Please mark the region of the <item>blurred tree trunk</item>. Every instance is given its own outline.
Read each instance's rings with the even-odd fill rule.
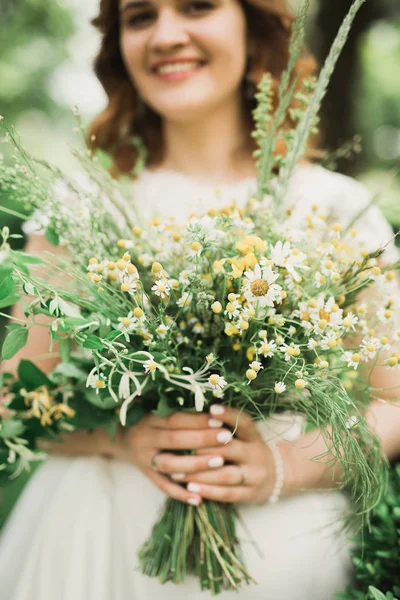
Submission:
[[[322,111],[322,120],[323,146],[329,150],[334,150],[353,138],[357,132],[355,128],[354,117],[357,110],[357,98],[354,91],[354,84],[359,76],[360,60],[360,39],[373,22],[385,16],[387,12],[387,4],[381,0],[369,0],[360,10],[353,25],[352,31],[339,60],[326,97]],[[311,45],[320,62],[324,60],[328,53],[332,43],[342,22],[352,3],[351,0],[319,0],[315,23],[316,37]],[[353,174],[358,170],[358,161],[356,156],[353,160],[341,160],[338,165],[338,171]]]

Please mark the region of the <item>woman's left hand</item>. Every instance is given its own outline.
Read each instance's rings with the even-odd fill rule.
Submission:
[[[227,406],[215,405],[210,408],[212,419],[210,423],[210,427],[215,420],[215,427],[222,427],[220,420],[234,431],[234,436],[226,444],[216,447],[197,450],[196,455],[217,453],[224,457],[226,463],[221,468],[197,472],[180,478],[179,481],[188,482],[187,487],[189,491],[197,493],[203,498],[221,502],[265,504],[271,496],[276,482],[276,476],[274,459],[271,451],[264,441],[253,419],[248,413]],[[284,462],[286,458],[286,444],[282,443],[280,447]]]

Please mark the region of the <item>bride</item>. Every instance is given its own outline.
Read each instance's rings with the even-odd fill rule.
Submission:
[[[121,431],[113,441],[102,428],[89,435],[81,432],[64,436],[63,442],[45,446],[51,456],[33,475],[6,525],[0,543],[0,580],[3,600],[131,600],[204,598],[197,581],[189,577],[183,585],[162,584],[141,574],[136,565],[137,552],[149,534],[167,495],[197,506],[204,498],[239,503],[242,520],[239,532],[247,566],[258,583],[239,592],[245,600],[329,600],[352,580],[349,544],[340,527],[349,500],[334,487],[340,479],[339,467],[310,460],[327,450],[318,430],[305,433],[303,421],[297,414],[283,414],[257,426],[246,415],[241,419],[235,438],[226,445],[224,435],[236,416],[230,409],[221,410],[199,415],[180,414],[162,420],[150,414],[132,429]],[[256,174],[252,156],[251,117],[253,87],[263,71],[270,71],[277,81],[287,61],[291,18],[283,0],[119,0],[102,0],[96,24],[102,33],[102,43],[95,69],[109,97],[108,106],[91,127],[91,143],[110,152],[120,173],[132,169],[136,151],[129,139],[139,133],[149,150],[148,164],[131,187],[145,219],[166,213],[181,221],[193,212],[235,200],[242,205],[255,190]],[[304,161],[297,167],[287,198],[293,225],[317,203],[323,213],[335,210],[342,220],[350,220],[369,200],[368,192],[357,182]],[[372,403],[368,418],[380,438],[389,460],[400,454],[400,412],[395,405],[383,402]],[[48,339],[39,326],[21,355],[3,368],[13,370],[21,357],[34,359],[47,372],[55,366],[58,356],[48,357]],[[391,238],[390,228],[377,209],[370,208],[359,225],[367,246],[374,247]],[[371,385],[375,388],[396,388],[400,382],[399,373],[374,371]],[[27,252],[36,253],[47,249],[43,236],[31,235]],[[296,67],[301,78],[313,71],[313,60],[305,55]],[[195,456],[175,456],[176,449],[196,449]],[[278,457],[266,442],[277,439]],[[223,592],[221,599],[236,597],[232,592]],[[395,256],[395,248],[388,249],[388,258]],[[279,473],[280,462],[283,469],[283,486]],[[276,503],[269,502],[272,495],[280,497]]]

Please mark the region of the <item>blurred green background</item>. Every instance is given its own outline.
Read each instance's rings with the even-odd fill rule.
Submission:
[[[98,44],[98,35],[88,22],[97,13],[97,0],[0,0],[0,112],[20,133],[27,149],[36,156],[47,159],[68,170],[73,164],[67,145],[75,140],[72,107],[77,104],[86,123],[104,106],[105,98],[101,87],[92,72],[91,66]],[[362,137],[363,152],[339,164],[340,170],[367,182],[373,191],[387,186],[387,173],[400,163],[400,0],[368,0],[358,18],[335,75],[323,110],[324,147],[334,149],[348,141],[357,133]],[[350,0],[315,0],[311,6],[308,31],[308,45],[321,61],[325,55],[342,19],[350,5]],[[396,231],[400,226],[400,176],[386,192],[381,207]],[[0,521],[6,517],[21,489],[23,482],[19,481],[0,491]],[[13,232],[19,232],[20,222],[0,212],[0,226],[8,225]],[[0,191],[0,204],[7,206],[7,200]],[[4,329],[4,320],[0,324],[0,344]],[[0,149],[6,156],[7,149],[3,143]]]

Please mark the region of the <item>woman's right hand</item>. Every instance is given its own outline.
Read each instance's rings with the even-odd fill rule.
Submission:
[[[184,478],[183,474],[191,474],[221,467],[224,462],[222,454],[212,453],[208,454],[183,456],[174,454],[174,450],[195,450],[215,447],[224,443],[230,436],[230,432],[223,428],[222,422],[217,421],[208,414],[195,414],[184,412],[179,412],[165,418],[159,418],[153,415],[148,415],[142,418],[138,424],[128,429],[121,429],[114,456],[122,460],[126,460],[132,463],[160,489],[172,498],[197,506],[202,500],[199,494],[191,493],[177,482]],[[217,436],[224,431],[223,440]]]

